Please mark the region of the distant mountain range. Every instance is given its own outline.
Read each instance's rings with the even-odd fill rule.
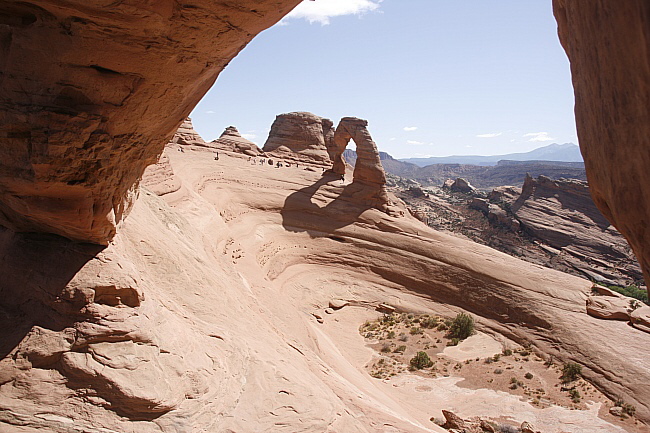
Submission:
[[[549,145],[538,148],[528,152],[489,156],[469,155],[465,155],[442,157],[414,158],[400,159],[400,161],[414,164],[423,167],[433,164],[465,164],[485,166],[491,166],[496,165],[500,160],[519,161],[550,161],[579,162],[583,161],[578,145],[571,143],[560,144],[554,143]]]
[[[426,186],[432,185],[439,186],[447,179],[461,177],[468,179],[473,185],[479,188],[488,189],[504,185],[521,186],[527,173],[534,177],[544,175],[552,179],[567,178],[586,180],[584,165],[577,145],[569,144],[554,144],[542,147],[529,152],[492,156],[453,156],[441,158],[430,158],[397,160],[385,152],[380,152],[380,159],[386,172],[400,177],[413,179]],[[354,166],[357,158],[356,152],[347,148],[344,152],[344,157],[349,164]],[[420,166],[408,161],[429,161],[426,166]],[[464,162],[439,162],[441,161],[466,161]]]

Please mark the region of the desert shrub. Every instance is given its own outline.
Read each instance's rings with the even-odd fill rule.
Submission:
[[[394,339],[396,335],[394,331],[389,331],[387,335],[387,338],[390,339]]]
[[[438,325],[438,321],[436,318],[432,317],[428,317],[420,321],[420,326],[424,328],[428,328],[430,329],[435,327]]]
[[[529,380],[533,378],[533,374],[529,372],[527,372],[524,377]]]
[[[446,345],[449,346],[457,346],[460,342],[461,340],[458,338],[452,338],[452,339],[448,341]]]
[[[631,285],[626,287],[614,286],[606,286],[609,288],[617,292],[629,297],[634,298],[648,304],[648,292],[644,289],[638,287],[634,285]]]
[[[410,361],[410,366],[416,369],[428,368],[432,366],[433,363],[427,353],[420,350]]]
[[[571,399],[574,403],[576,403],[580,402],[581,395],[580,394],[578,390],[574,388],[569,391],[569,395]]]
[[[453,320],[448,333],[450,337],[455,338],[462,340],[468,337],[474,333],[474,320],[472,316],[464,313],[459,313]]]
[[[502,351],[502,355],[505,356],[511,356],[512,354],[512,350],[510,349],[503,349]]]
[[[381,352],[384,353],[389,353],[391,350],[390,344],[386,343],[382,345]]]
[[[630,404],[624,403],[622,406],[624,413],[629,414],[627,415],[634,416],[636,411],[636,410],[635,406]]]
[[[498,424],[497,431],[500,433],[518,433],[520,432],[519,428],[518,428],[514,426],[504,424],[500,424],[499,426]]]
[[[415,335],[423,333],[422,329],[418,327],[412,327],[409,332],[410,332],[411,335]]]
[[[406,347],[405,345],[401,345],[397,347],[393,350],[393,353],[402,353],[406,351]]]
[[[582,367],[578,363],[568,362],[563,365],[561,378],[563,383],[568,383],[576,380],[580,377]]]
[[[493,357],[493,361],[497,362],[498,361],[499,361],[501,355],[499,354],[495,354]]]
[[[399,337],[397,338],[401,341],[404,342],[408,341],[408,335],[407,335],[404,333],[400,333]]]
[[[494,372],[494,374],[502,374],[503,372],[503,370],[501,369],[495,369]]]
[[[440,322],[437,327],[438,330],[440,331],[444,331],[448,329],[449,327],[444,322]]]

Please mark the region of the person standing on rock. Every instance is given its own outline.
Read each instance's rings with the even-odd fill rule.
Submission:
[[[219,160],[219,154],[217,151],[215,154],[214,160]]]

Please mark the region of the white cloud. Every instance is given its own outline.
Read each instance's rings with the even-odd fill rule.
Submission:
[[[499,133],[492,133],[480,134],[475,137],[479,138],[493,138],[502,135],[502,132],[497,132]]]
[[[425,144],[425,143],[413,140],[407,140],[406,143],[410,145],[421,145]]]
[[[242,137],[252,141],[258,136],[256,134],[248,133],[245,133],[241,134]]]
[[[409,132],[411,132],[416,130],[419,128],[416,126],[412,126],[408,127],[404,127],[403,130]]]
[[[395,141],[396,139],[396,137],[392,137],[388,140],[391,141]]]
[[[212,110],[208,110],[207,112],[206,110],[206,114],[215,114],[216,112]]]
[[[328,25],[332,17],[347,15],[361,15],[368,12],[378,11],[382,0],[318,0],[314,1],[308,0],[303,0],[291,13],[287,15],[287,18],[303,18],[311,23],[318,22],[322,25]]]
[[[555,140],[555,138],[551,137],[550,137],[548,132],[538,132],[536,133],[527,133],[522,136],[525,137],[532,137],[527,141],[534,142],[542,142]]]

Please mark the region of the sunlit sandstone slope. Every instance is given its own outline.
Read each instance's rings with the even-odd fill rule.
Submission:
[[[640,417],[648,419],[650,335],[619,322],[598,320],[585,314],[584,304],[590,282],[526,263],[477,244],[431,230],[410,216],[394,216],[347,201],[344,191],[351,183],[299,166],[276,168],[239,154],[221,153],[218,161],[210,149],[187,146],[184,153],[169,147],[159,167],[150,171],[129,218],[122,225],[114,242],[100,253],[95,246],[76,245],[61,239],[2,233],[0,243],[12,253],[0,270],[11,268],[16,277],[7,283],[10,308],[0,318],[3,329],[15,329],[2,340],[3,359],[0,366],[0,421],[3,431],[98,431],[177,432],[200,431],[338,431],[441,431],[428,420],[453,403],[462,416],[481,415],[467,396],[457,401],[433,392],[425,397],[407,378],[399,388],[370,377],[363,366],[374,356],[357,331],[362,322],[378,315],[374,307],[383,302],[401,310],[452,315],[462,308],[476,315],[482,330],[533,345],[541,352],[583,363],[585,375],[602,389],[635,404]],[[349,300],[352,305],[331,314],[323,313],[331,299]],[[617,430],[585,424],[584,432]],[[563,415],[552,415],[560,423]]]

